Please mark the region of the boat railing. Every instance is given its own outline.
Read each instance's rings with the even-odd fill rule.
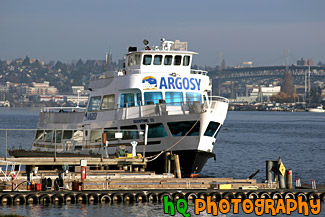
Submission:
[[[230,102],[227,98],[216,96],[203,97],[197,96],[199,97],[174,97],[170,99],[155,99],[144,101],[144,105],[141,101],[131,102],[127,102],[122,105],[117,105],[118,107],[115,111],[115,119],[127,119],[145,117],[155,116],[170,115],[186,115],[196,113],[200,113],[209,111],[211,112],[216,109],[218,105],[223,104],[227,104]]]
[[[41,110],[41,112],[63,112],[61,113],[66,112],[85,112],[86,110],[86,108],[84,107],[43,107]]]

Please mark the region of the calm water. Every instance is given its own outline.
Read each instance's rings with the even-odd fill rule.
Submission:
[[[242,178],[246,178],[259,169],[260,171],[255,178],[260,182],[265,181],[265,160],[277,160],[280,155],[286,168],[291,168],[293,171],[293,181],[297,178],[301,178],[302,183],[311,183],[311,180],[316,180],[316,184],[325,183],[325,114],[309,113],[252,112],[229,112],[227,119],[221,131],[218,136],[216,146],[214,150],[217,156],[217,161],[210,159],[201,173],[202,176]],[[163,214],[162,205],[144,204],[137,204],[133,205],[88,205],[40,206],[29,206],[1,207],[0,214],[15,213],[27,216],[73,216],[170,216]],[[0,128],[17,128],[32,129],[37,127],[38,110],[24,109],[8,109],[0,108]],[[23,132],[9,132],[8,148],[14,145],[17,147],[29,148],[34,135],[33,131]],[[0,131],[0,155],[4,155],[5,152],[4,133]],[[223,215],[224,216],[239,216],[233,214]],[[296,213],[292,216],[301,216]],[[193,206],[188,209],[193,211]],[[325,208],[323,203],[322,210]]]

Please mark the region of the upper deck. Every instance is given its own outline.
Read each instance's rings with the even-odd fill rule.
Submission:
[[[190,73],[190,69],[192,62],[192,56],[198,53],[195,52],[187,51],[187,48],[179,48],[176,43],[183,43],[185,42],[173,41],[165,41],[165,39],[161,39],[161,43],[160,47],[155,46],[151,49],[148,45],[149,42],[146,40],[144,41],[145,47],[143,50],[137,51],[137,47],[129,47],[129,52],[126,56],[126,60],[125,71],[126,74],[151,73],[163,72],[174,73],[178,72],[183,74]]]

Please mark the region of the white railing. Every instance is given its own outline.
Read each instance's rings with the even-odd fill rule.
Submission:
[[[41,110],[41,112],[85,112],[86,110],[86,108],[84,107],[43,107]]]

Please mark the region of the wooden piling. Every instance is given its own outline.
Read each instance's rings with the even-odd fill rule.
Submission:
[[[175,166],[177,178],[182,178],[181,173],[180,163],[179,159],[179,155],[175,154],[174,156]]]
[[[164,172],[166,173],[170,173],[171,171],[171,166],[170,157],[171,153],[170,152],[166,152],[165,155],[165,163]]]

